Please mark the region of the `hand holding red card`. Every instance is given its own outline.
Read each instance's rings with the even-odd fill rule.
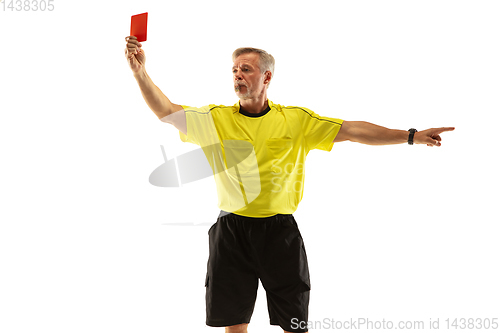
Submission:
[[[147,22],[148,12],[136,15],[131,17],[131,26],[130,35],[125,38],[126,42],[125,55],[131,69],[134,75],[140,73],[146,69],[144,68],[146,59],[144,50],[142,48],[142,42],[147,40]]]
[[[131,25],[130,36],[134,36],[137,37],[137,41],[142,42],[147,40],[147,26],[148,14],[146,11],[145,13],[134,15],[131,18]]]

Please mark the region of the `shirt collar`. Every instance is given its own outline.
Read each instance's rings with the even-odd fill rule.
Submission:
[[[240,102],[238,101],[235,105],[234,103],[233,113],[239,113],[241,106],[240,107]],[[268,99],[267,102],[268,100],[268,105],[269,109],[272,109],[274,104]]]

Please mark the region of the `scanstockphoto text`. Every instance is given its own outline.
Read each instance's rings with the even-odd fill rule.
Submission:
[[[43,11],[41,12],[48,11],[52,11],[55,9],[54,0],[0,0],[0,8],[4,11],[18,12],[22,11],[26,12],[31,11],[36,12]]]
[[[340,330],[356,330],[360,329],[377,330],[437,330],[441,329],[446,330],[464,330],[475,331],[479,330],[500,331],[498,322],[498,318],[493,317],[475,318],[471,317],[467,318],[430,318],[426,320],[388,320],[384,318],[380,319],[361,318],[352,318],[341,320],[330,318],[325,318],[321,320],[311,321],[301,321],[295,317],[291,319],[291,329]]]
[[[290,180],[291,173],[298,175],[303,175],[305,167],[303,163],[287,163],[282,167],[278,166],[278,159],[274,159],[272,162],[271,174],[273,175],[271,182],[273,187],[270,192],[276,193],[281,191],[301,193],[303,188],[303,182],[299,180]],[[282,179],[282,175],[286,176]]]

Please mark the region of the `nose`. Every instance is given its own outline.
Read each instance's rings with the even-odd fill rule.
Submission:
[[[235,69],[233,73],[234,77],[235,80],[239,80],[242,79],[241,72],[241,70],[239,69]]]

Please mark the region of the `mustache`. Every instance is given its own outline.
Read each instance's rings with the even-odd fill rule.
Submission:
[[[239,85],[247,86],[247,84],[242,80],[238,80],[234,82],[235,87],[236,86]]]

